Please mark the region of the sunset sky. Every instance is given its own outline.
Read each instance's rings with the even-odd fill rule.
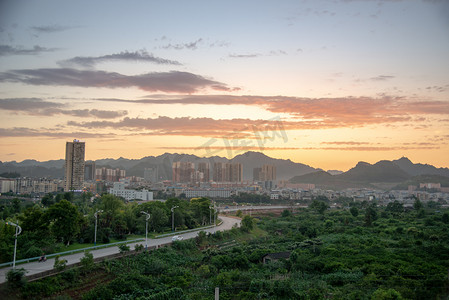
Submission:
[[[272,157],[287,159],[325,169],[348,170],[359,161],[374,162],[406,156],[414,162],[449,168],[449,0],[396,0],[196,1],[63,1],[53,0],[31,1],[3,0],[0,4],[0,161],[32,159],[43,161],[64,158],[65,142],[80,138],[86,142],[86,159],[117,158],[122,157],[134,159],[171,152],[231,157],[249,150],[262,152]]]

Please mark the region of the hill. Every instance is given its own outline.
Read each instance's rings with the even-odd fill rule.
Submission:
[[[149,156],[139,159],[128,159],[121,157],[117,159],[100,159],[95,161],[97,167],[119,168],[127,171],[127,175],[143,177],[145,168],[157,168],[159,178],[163,180],[172,179],[172,162],[185,161],[196,163],[201,162],[208,162],[212,168],[215,162],[224,162],[241,163],[243,167],[243,180],[253,180],[253,169],[264,164],[271,164],[277,166],[277,180],[288,179],[296,175],[301,175],[312,172],[317,171],[317,169],[300,163],[296,163],[289,160],[271,158],[262,153],[256,152],[247,152],[230,159],[217,156],[206,158],[189,154],[167,153],[157,156]],[[0,163],[0,173],[9,172],[18,172],[21,176],[38,177],[63,178],[63,172],[64,160],[41,162],[33,160],[26,160],[22,162],[10,162]]]
[[[411,177],[412,176],[404,171],[397,165],[393,162],[384,160],[378,162],[373,165],[365,162],[360,162],[353,168],[339,175],[334,175],[341,179],[346,181],[361,182],[390,182],[401,182]]]
[[[400,159],[392,161],[394,163],[400,167],[401,169],[407,173],[412,176],[425,175],[439,175],[449,177],[449,168],[437,168],[431,165],[418,163],[416,164],[412,163],[408,158],[404,157],[400,158]]]
[[[408,159],[404,157],[398,160],[390,161],[383,160],[378,162],[373,165],[365,162],[360,162],[353,168],[341,174],[333,175],[326,172],[316,172],[300,176],[294,176],[289,181],[293,183],[310,183],[314,184],[318,187],[327,189],[364,188],[399,189],[406,189],[410,185],[419,185],[419,183],[428,182],[440,183],[444,186],[449,186],[449,175],[446,168],[437,168],[430,165],[414,164]]]

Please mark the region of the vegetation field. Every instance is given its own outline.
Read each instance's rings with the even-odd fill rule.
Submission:
[[[241,228],[209,235],[202,232],[196,239],[176,242],[172,246],[149,252],[139,252],[133,255],[95,265],[85,258],[82,267],[65,271],[57,276],[33,282],[19,284],[17,297],[27,299],[213,299],[216,286],[220,288],[220,299],[447,299],[449,295],[449,212],[440,208],[428,208],[417,202],[413,210],[405,210],[400,203],[394,202],[386,207],[378,207],[372,203],[355,203],[349,209],[329,210],[324,202],[315,201],[309,208],[298,211],[284,211],[281,216],[244,216]],[[287,253],[287,257],[263,263],[266,254]]]

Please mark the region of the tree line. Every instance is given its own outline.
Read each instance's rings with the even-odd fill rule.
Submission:
[[[24,202],[19,199],[3,200],[0,206],[0,213],[2,217],[0,224],[0,262],[12,261],[15,232],[14,226],[7,225],[5,221],[11,221],[20,225],[23,232],[18,236],[17,259],[36,257],[42,255],[62,251],[64,247],[74,243],[93,243],[95,234],[95,213],[97,217],[97,243],[108,243],[111,239],[122,240],[133,234],[141,235],[145,234],[146,216],[142,211],[150,214],[148,225],[148,232],[160,233],[171,230],[173,225],[177,230],[195,228],[213,223],[214,211],[211,207],[211,201],[206,198],[194,198],[189,200],[174,198],[167,199],[165,202],[155,201],[139,204],[135,202],[126,202],[122,199],[113,195],[106,194],[96,199],[87,193],[76,196],[72,193],[61,193],[56,195],[48,194],[39,203]]]

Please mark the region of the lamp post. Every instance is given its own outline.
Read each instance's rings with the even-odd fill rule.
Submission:
[[[171,208],[172,216],[172,230],[174,233],[174,209],[180,207],[178,206],[174,206]]]
[[[210,223],[209,223],[211,226],[212,222],[211,215],[213,207],[214,206],[209,206],[210,212]]]
[[[96,246],[97,229],[97,225],[98,213],[104,212],[103,211],[103,210],[99,210],[94,213],[95,221],[95,226],[94,241],[94,246]]]
[[[214,226],[216,226],[216,218],[217,212],[215,210],[215,206],[216,202],[214,200]]]
[[[150,214],[144,211],[141,211],[141,213],[146,215],[146,228],[145,243],[145,248],[147,251],[147,240],[148,226],[148,222],[150,218]]]
[[[15,243],[14,248],[13,265],[13,269],[15,269],[16,254],[17,244],[17,237],[21,232],[22,231],[21,227],[17,224],[7,221],[9,222],[6,222],[7,225],[11,225],[16,227],[15,230]]]

